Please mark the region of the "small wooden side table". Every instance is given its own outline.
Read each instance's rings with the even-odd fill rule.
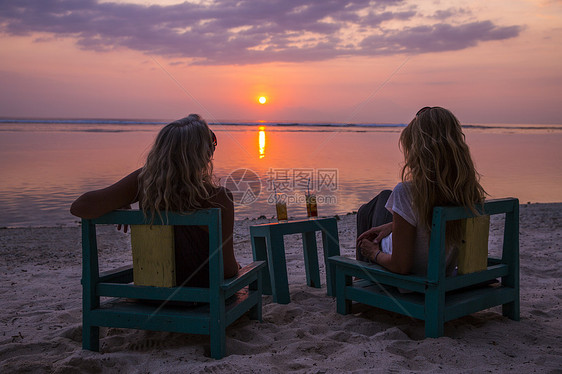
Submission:
[[[328,257],[340,255],[337,222],[335,218],[321,218],[312,220],[302,220],[258,225],[250,227],[251,240],[254,260],[267,260],[267,266],[262,273],[263,294],[273,294],[273,301],[280,304],[288,304],[290,299],[287,274],[285,250],[283,236],[290,234],[302,233],[303,248],[307,285],[316,288],[320,288],[320,280],[316,236],[316,231],[321,231],[324,254],[324,261],[326,269],[327,295],[335,297],[335,269],[328,261]]]

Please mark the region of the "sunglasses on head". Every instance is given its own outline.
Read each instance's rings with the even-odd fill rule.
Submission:
[[[416,117],[417,116],[430,109],[432,109],[432,107],[427,106],[422,108],[416,113]]]
[[[210,131],[212,139],[211,145],[212,144],[215,148],[217,145],[217,138],[215,134],[211,129]]]

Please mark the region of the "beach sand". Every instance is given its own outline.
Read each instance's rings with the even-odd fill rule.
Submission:
[[[562,204],[527,204],[520,207],[521,286],[521,320],[517,322],[502,317],[500,306],[446,323],[445,336],[437,339],[423,339],[423,323],[400,315],[360,305],[354,305],[353,314],[343,316],[336,313],[334,298],[326,296],[325,279],[322,266],[322,289],[306,287],[300,236],[287,236],[286,245],[291,301],[288,305],[273,304],[271,296],[264,296],[263,323],[243,317],[227,329],[227,356],[219,361],[208,357],[208,336],[109,328],[101,328],[100,353],[81,350],[81,254],[80,231],[79,227],[0,229],[0,372],[66,373],[87,372],[119,373],[138,372],[194,373],[231,372],[283,373],[288,372],[325,373],[354,372],[480,372],[562,373],[561,266]],[[102,256],[102,270],[130,263],[131,259],[127,235],[109,227],[100,234],[100,252]],[[251,262],[250,226],[268,220],[245,220],[235,222],[235,252],[242,265]],[[342,216],[338,224],[342,255],[354,257],[355,215]],[[495,229],[491,235],[498,235],[500,230]]]

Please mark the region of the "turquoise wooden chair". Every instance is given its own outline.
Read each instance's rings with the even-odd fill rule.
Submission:
[[[336,283],[337,312],[341,314],[350,314],[353,301],[406,315],[425,321],[425,337],[438,337],[443,335],[444,322],[501,304],[503,315],[515,320],[519,320],[519,203],[517,199],[510,198],[486,202],[481,212],[484,215],[504,214],[503,246],[501,258],[488,257],[486,234],[485,262],[483,270],[452,276],[445,276],[445,229],[447,221],[471,218],[474,214],[461,207],[436,207],[433,212],[428,264],[427,276],[403,275],[390,272],[378,265],[338,256],[331,257],[329,261],[335,265]],[[501,278],[501,283],[494,285],[482,285]],[[410,293],[400,293],[398,288],[414,291]]]
[[[187,215],[168,213],[166,225],[188,225],[207,226],[209,234],[209,288],[148,286],[133,284],[133,267],[121,268],[100,274],[98,266],[98,253],[96,235],[96,225],[107,224],[149,225],[142,211],[128,210],[115,211],[98,218],[82,220],[83,270],[82,276],[83,294],[83,349],[99,351],[99,326],[175,332],[210,335],[210,356],[219,359],[225,355],[225,328],[249,310],[251,319],[261,320],[262,314],[262,299],[261,272],[265,265],[264,261],[256,261],[241,269],[236,277],[224,279],[223,267],[221,217],[219,208],[198,211]],[[152,300],[152,303],[131,302],[131,299]],[[156,218],[152,225],[165,225],[160,219]],[[115,299],[100,303],[100,297],[110,297]],[[182,305],[181,302],[202,304],[200,306]]]

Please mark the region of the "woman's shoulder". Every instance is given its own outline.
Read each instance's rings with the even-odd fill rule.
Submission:
[[[412,200],[410,188],[411,188],[411,183],[406,181],[407,182],[399,182],[394,188],[388,200],[388,204],[386,205],[393,206],[411,206],[411,202]]]
[[[223,186],[217,185],[219,186],[213,186],[211,190],[212,191],[211,193],[212,195],[223,196],[228,196],[232,197],[233,196],[231,191],[227,188]]]
[[[387,202],[386,206],[392,213],[396,213],[404,219],[413,226],[417,226],[417,218],[412,206],[410,191],[410,182],[399,182],[393,190]]]
[[[221,206],[226,206],[233,205],[233,196],[230,190],[228,188],[218,185],[220,186],[215,186],[211,188],[210,195],[210,201],[213,203],[217,203]]]
[[[395,194],[408,194],[409,196],[410,190],[410,182],[400,182],[394,187],[393,192]]]

